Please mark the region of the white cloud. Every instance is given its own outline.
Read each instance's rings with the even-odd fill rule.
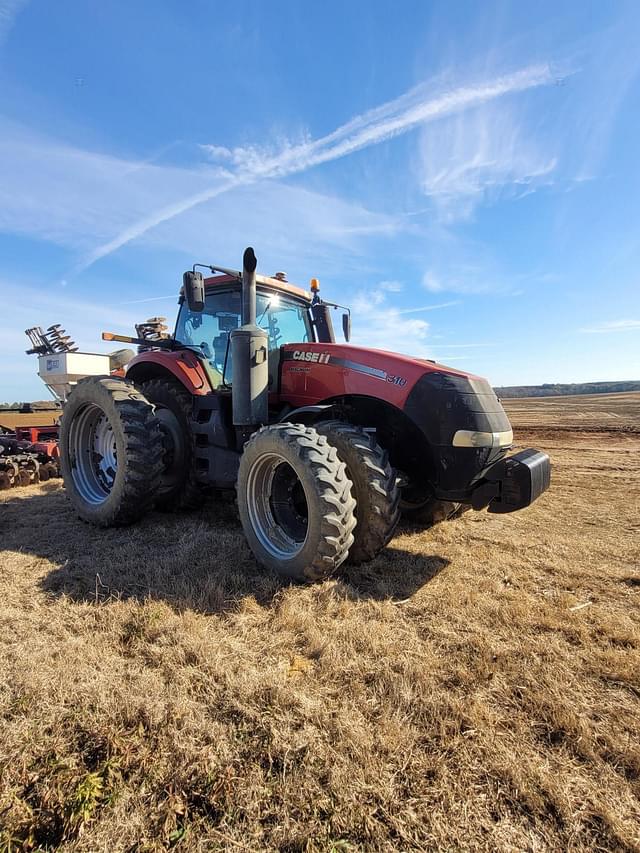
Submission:
[[[162,223],[143,237],[147,245],[160,249],[173,248],[198,261],[232,266],[239,261],[246,244],[254,245],[258,254],[259,268],[267,273],[285,268],[291,280],[306,285],[307,276],[327,277],[357,269],[358,275],[366,275],[362,259],[368,240],[373,237],[378,241],[396,235],[403,226],[402,220],[368,210],[359,204],[277,181],[264,181],[256,185],[239,187],[232,193],[216,197],[175,219]]]
[[[446,344],[438,343],[438,349],[473,349],[491,347],[495,346],[497,344],[494,342],[484,342],[480,343],[475,343],[453,344]]]
[[[440,292],[446,289],[439,278],[435,274],[433,271],[429,270],[425,272],[423,279],[423,285],[428,291],[436,293],[436,292]]]
[[[394,292],[385,287],[389,282],[383,282],[378,287],[370,290],[359,292],[352,301],[353,331],[352,343],[359,345],[408,354],[416,357],[427,358],[431,357],[429,336],[430,324],[423,319],[406,316],[416,313],[444,308],[459,304],[455,302],[413,308],[399,309],[395,307],[389,294]]]
[[[398,98],[356,117],[327,135],[316,140],[306,140],[298,144],[286,145],[275,154],[257,147],[235,148],[231,158],[237,170],[225,172],[208,186],[175,202],[155,208],[120,231],[115,236],[84,255],[78,267],[83,269],[161,224],[184,213],[192,208],[240,186],[254,184],[265,179],[280,178],[306,171],[312,167],[341,158],[355,152],[390,139],[428,122],[469,109],[511,93],[519,92],[552,83],[555,78],[547,63],[525,67],[515,72],[490,79],[435,92],[427,85],[416,87]],[[219,155],[222,146],[213,146]]]
[[[438,123],[437,127],[426,127],[421,131],[420,148],[420,181],[423,192],[432,200],[441,221],[448,222],[468,218],[482,201],[508,193],[523,196],[542,183],[549,183],[551,174],[556,166],[556,158],[541,150],[523,115],[509,102],[488,102],[474,109],[459,113]]]
[[[226,161],[234,159],[234,154],[232,150],[227,147],[209,144],[204,144],[199,146],[210,159],[216,162],[221,160]]]
[[[626,319],[621,320],[604,322],[593,327],[579,329],[584,333],[617,333],[633,331],[640,331],[640,320]]]
[[[126,227],[128,222],[161,203],[180,198],[212,180],[213,167],[183,168],[134,161],[82,150],[35,134],[11,122],[0,120],[0,231],[38,238],[75,251],[86,252],[97,242]],[[363,240],[372,235],[383,237],[395,235],[404,225],[403,220],[372,212],[361,206],[338,198],[273,181],[263,181],[253,186],[240,187],[232,194],[218,196],[143,235],[150,246],[177,249],[205,261],[229,264],[249,240],[269,248],[271,262],[279,267],[285,264],[293,271],[292,260],[310,260],[359,251]]]
[[[26,4],[27,0],[0,0],[0,45],[5,41],[14,23],[16,18],[22,9]]]
[[[499,276],[492,271],[493,263],[491,259],[479,258],[477,263],[471,264],[443,261],[442,266],[437,272],[431,269],[426,271],[423,277],[423,287],[431,293],[438,294],[446,292],[465,294],[477,294],[489,292],[510,292],[509,287],[502,281],[498,281]],[[458,241],[457,245],[461,245]]]
[[[86,251],[99,239],[104,239],[162,199],[166,202],[199,186],[208,177],[205,170],[190,170],[147,164],[87,151],[35,134],[12,122],[0,119],[0,230],[39,238],[75,250]]]

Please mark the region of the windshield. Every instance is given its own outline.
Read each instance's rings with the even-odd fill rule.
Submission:
[[[230,346],[227,356],[227,344],[230,332],[241,325],[241,293],[239,289],[209,291],[206,295],[204,312],[192,313],[185,302],[181,307],[176,327],[175,338],[180,343],[199,348],[208,362],[218,384],[222,384],[224,370],[224,382],[230,385],[232,374]],[[279,293],[257,291],[256,324],[267,331],[269,352],[273,352],[286,343],[305,343],[313,340],[308,309],[303,302]],[[227,363],[225,371],[225,356]]]

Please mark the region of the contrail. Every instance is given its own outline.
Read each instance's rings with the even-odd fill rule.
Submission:
[[[461,300],[454,300],[447,302],[400,310],[394,312],[399,315],[403,315],[442,309],[459,305]]]
[[[141,299],[126,301],[118,303],[120,305],[130,305],[146,303],[156,301],[173,300],[177,299],[175,293],[174,294],[163,296],[158,296]]]
[[[415,88],[397,98],[354,118],[324,137],[287,148],[276,155],[261,155],[259,151],[249,150],[246,164],[240,166],[217,184],[160,209],[137,221],[108,242],[97,247],[81,259],[74,272],[78,273],[160,224],[181,214],[232,189],[252,184],[264,179],[284,177],[305,171],[312,167],[344,157],[355,152],[405,133],[418,126],[479,105],[506,95],[550,84],[556,79],[549,64],[537,64],[481,83],[457,88],[429,98],[424,85]]]

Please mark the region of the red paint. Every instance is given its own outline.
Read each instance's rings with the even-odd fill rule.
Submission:
[[[463,376],[473,375],[443,365],[414,358],[396,353],[345,344],[305,343],[284,345],[283,351],[287,353],[317,353],[320,360],[316,362],[288,359],[282,362],[280,394],[270,393],[270,403],[287,402],[295,406],[308,405],[339,396],[358,395],[384,400],[400,409],[404,407],[408,396],[415,384],[425,373],[434,372]],[[194,352],[185,350],[177,352],[148,351],[137,356],[126,366],[127,376],[131,381],[138,381],[136,374],[144,375],[141,368],[148,366],[167,371],[177,378],[193,396],[204,396],[213,392],[202,364]],[[378,371],[378,376],[366,373],[366,367]],[[339,359],[351,364],[339,364]]]
[[[52,458],[59,458],[60,454],[59,447],[57,441],[37,441],[27,447],[27,452],[34,453],[40,453],[45,454]]]
[[[45,426],[16,426],[13,430],[18,441],[34,444],[39,442],[46,443],[51,442],[55,444],[55,438],[58,434],[59,428],[57,424],[52,424]]]
[[[282,365],[280,398],[294,405],[302,405],[316,403],[336,396],[361,395],[385,400],[398,408],[402,409],[410,392],[418,379],[426,373],[435,372],[464,376],[471,375],[445,366],[395,353],[344,344],[286,344],[283,349],[287,352],[318,353],[321,360],[317,362],[308,362],[304,360],[284,360]],[[361,366],[378,370],[383,376],[369,374],[357,368]],[[351,362],[353,366],[338,364],[337,359]],[[329,360],[323,363],[322,354],[329,355]]]
[[[168,352],[150,351],[141,353],[129,362],[126,368],[126,376],[136,382],[136,373],[142,373],[140,368],[147,365],[156,367],[159,371],[166,370],[178,379],[193,396],[203,396],[212,392],[211,386],[201,363],[197,356],[191,350],[183,350],[178,352]]]
[[[59,431],[58,423],[44,426],[16,426],[14,429],[14,434],[19,443],[20,452],[37,453],[45,454],[54,459],[60,456],[57,438]]]

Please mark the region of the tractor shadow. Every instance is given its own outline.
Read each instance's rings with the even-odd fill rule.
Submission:
[[[190,610],[211,614],[237,610],[243,599],[252,598],[267,608],[289,584],[278,576],[258,567],[246,544],[233,502],[210,499],[198,512],[187,514],[151,514],[138,524],[128,528],[98,529],[78,520],[58,483],[49,483],[36,494],[25,496],[23,490],[12,491],[0,504],[0,549],[27,554],[47,560],[55,566],[36,582],[48,596],[61,597],[80,603],[104,604],[126,600],[164,600],[176,611]],[[447,566],[449,561],[439,556],[416,554],[396,547],[392,544],[373,561],[363,566],[343,568],[335,577],[334,594],[350,599],[401,600],[408,599]]]

